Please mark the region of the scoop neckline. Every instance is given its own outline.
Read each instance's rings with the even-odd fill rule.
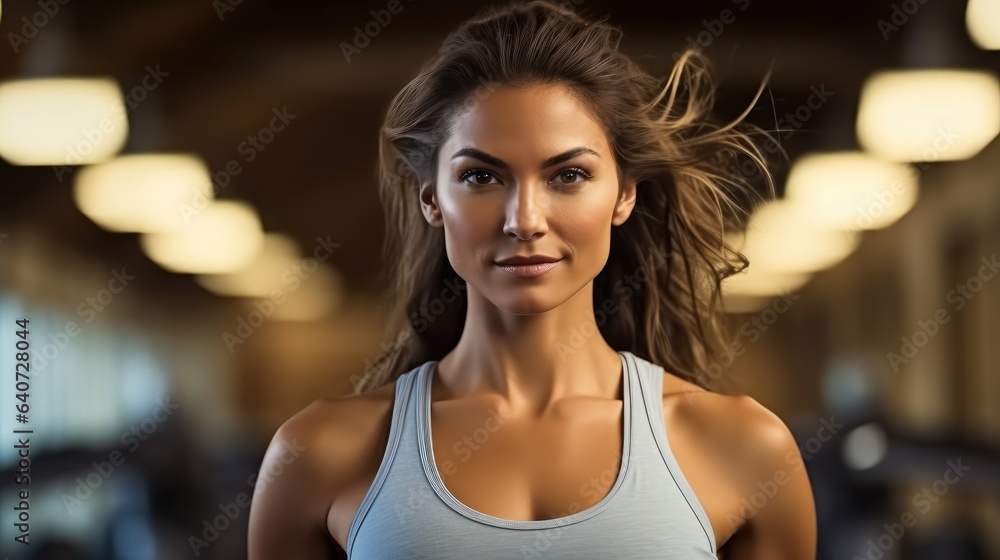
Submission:
[[[539,520],[511,520],[493,516],[474,509],[459,501],[444,484],[437,467],[433,452],[431,419],[431,374],[435,371],[438,361],[433,360],[426,363],[418,378],[418,410],[419,452],[426,477],[434,491],[451,509],[470,519],[491,526],[514,529],[545,529],[565,526],[588,519],[600,513],[610,505],[619,493],[631,468],[632,446],[633,437],[632,430],[633,386],[636,380],[635,373],[625,351],[618,351],[622,366],[623,398],[623,439],[621,453],[621,461],[616,479],[610,491],[599,501],[586,509],[561,517]]]

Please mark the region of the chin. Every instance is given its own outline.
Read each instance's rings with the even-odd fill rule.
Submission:
[[[516,292],[511,290],[499,295],[491,300],[499,308],[511,314],[524,316],[542,314],[558,307],[563,300],[556,299],[538,289],[526,288]]]

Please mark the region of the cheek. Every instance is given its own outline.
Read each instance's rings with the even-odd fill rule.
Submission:
[[[454,196],[450,193],[446,193],[439,200],[443,220],[447,237],[452,237],[458,243],[470,242],[495,235],[494,229],[501,226],[495,226],[498,214],[502,211],[502,207],[490,203],[484,198],[477,199],[470,197]]]
[[[577,201],[564,205],[559,214],[559,222],[566,242],[575,247],[577,251],[602,251],[609,243],[611,224],[612,205],[602,197],[596,197],[589,201]]]
[[[449,192],[438,198],[444,227],[447,256],[453,268],[458,272],[471,273],[480,268],[480,257],[495,240],[502,227],[502,219],[497,221],[503,207],[489,204],[482,200],[475,200],[468,197],[454,196]]]

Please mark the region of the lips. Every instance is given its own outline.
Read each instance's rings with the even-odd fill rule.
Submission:
[[[561,259],[554,261],[541,261],[525,264],[502,264],[499,262],[495,263],[498,268],[516,277],[524,279],[538,277],[544,274],[558,265]]]
[[[543,264],[558,262],[562,258],[542,255],[532,255],[528,256],[515,256],[495,261],[495,264],[502,266],[517,266]]]

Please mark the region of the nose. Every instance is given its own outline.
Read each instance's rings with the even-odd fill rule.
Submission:
[[[506,235],[526,241],[545,234],[548,230],[546,213],[551,203],[550,195],[545,190],[544,186],[524,186],[520,184],[514,189],[514,193],[508,205],[507,217],[504,224],[503,230]]]

